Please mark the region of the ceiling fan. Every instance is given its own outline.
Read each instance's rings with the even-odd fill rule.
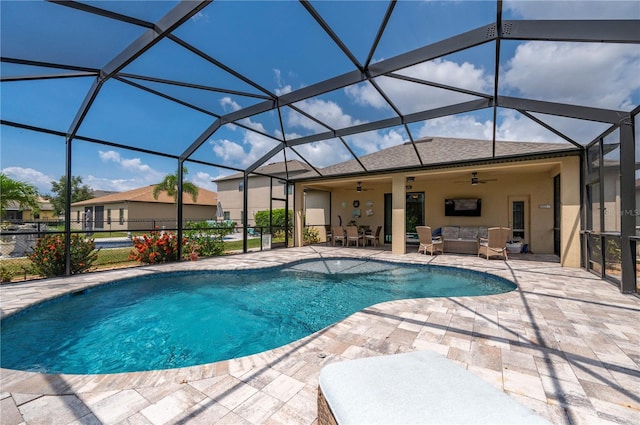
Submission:
[[[357,184],[356,189],[355,187],[356,192],[361,192],[371,190],[373,189],[363,188],[361,182],[357,182]]]
[[[495,181],[497,181],[497,179],[479,179],[478,174],[477,172],[472,172],[471,175],[470,183],[474,186],[480,184],[484,184],[488,182]],[[457,181],[454,183],[469,183],[469,179],[464,181]]]

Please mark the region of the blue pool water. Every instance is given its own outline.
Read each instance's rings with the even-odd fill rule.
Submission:
[[[118,281],[44,303],[2,320],[0,364],[5,368],[54,373],[85,374],[127,372],[175,368],[207,363],[258,353],[298,340],[371,305],[385,301],[410,298],[472,296],[502,293],[515,289],[515,284],[494,276],[448,267],[402,264],[369,260],[331,259],[307,261],[267,269],[244,271],[180,272]]]

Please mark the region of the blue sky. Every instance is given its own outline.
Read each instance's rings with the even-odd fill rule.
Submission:
[[[234,2],[216,0],[175,31],[174,35],[253,82],[244,81],[193,54],[168,38],[162,41],[121,71],[130,75],[140,75],[230,90],[225,92],[188,88],[128,77],[129,82],[157,90],[197,106],[198,111],[113,79],[105,83],[77,133],[82,136],[179,156],[215,119],[214,114],[221,115],[262,102],[266,92],[281,95],[353,70],[353,65],[297,1]],[[640,103],[640,46],[632,45],[503,41],[500,63],[501,94],[629,111]],[[1,50],[4,57],[72,64],[79,67],[100,68],[143,32],[141,28],[98,16],[88,16],[70,8],[38,1],[1,1]],[[372,59],[379,61],[495,21],[495,2],[471,1],[399,1]],[[275,139],[300,137],[328,130],[290,108],[283,108],[284,136],[275,110],[220,127],[194,154],[193,159],[244,169],[279,143]],[[66,132],[94,80],[91,76],[30,81],[5,81],[0,84],[0,113],[5,120]],[[73,171],[94,189],[125,190],[156,183],[177,168],[176,160],[77,140],[73,144]],[[2,125],[0,169],[13,178],[32,183],[44,194],[65,171],[65,144],[63,138]],[[393,111],[370,83],[363,83],[298,102],[295,106],[336,129],[395,116]],[[493,93],[494,47],[491,43],[398,71],[402,74],[489,94]],[[385,1],[311,2],[360,63],[365,63],[387,6]],[[504,1],[504,19],[640,19],[640,2],[554,1]],[[382,76],[376,81],[404,114],[476,98]],[[442,136],[486,139],[492,136],[492,110],[410,124],[413,137]],[[560,138],[513,110],[498,110],[498,136],[500,140],[562,142]],[[408,135],[402,126],[344,138],[358,156],[408,141]],[[176,4],[172,1],[92,2],[86,3],[154,22]],[[295,148],[314,166],[322,167],[351,159],[350,152],[334,139]],[[581,143],[587,143],[607,126],[539,115]],[[216,191],[211,179],[234,172],[226,168],[189,163],[188,181]],[[66,71],[4,63],[0,69],[3,77],[62,73]],[[270,162],[284,159],[281,153]],[[296,159],[290,151],[286,159]]]

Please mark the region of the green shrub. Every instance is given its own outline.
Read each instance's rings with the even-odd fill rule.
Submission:
[[[64,275],[65,271],[65,239],[64,235],[57,234],[55,235],[46,235],[38,239],[32,253],[29,257],[33,264],[33,270],[40,275],[47,277]],[[91,269],[98,256],[98,250],[95,249],[95,244],[94,239],[85,239],[84,236],[73,234],[71,238],[70,254],[71,260],[71,274],[76,274],[85,272]]]
[[[320,242],[320,238],[318,229],[313,227],[304,227],[303,232],[303,240],[305,244],[311,244]]]
[[[162,232],[154,231],[148,234],[133,238],[134,249],[130,251],[129,259],[138,261],[142,263],[152,264],[178,260],[178,237],[172,232]],[[186,238],[183,238],[183,247],[186,243]]]
[[[284,229],[286,225],[285,214],[285,209],[273,209],[271,214],[272,220],[271,226]],[[263,211],[259,211],[254,213],[255,223],[256,227],[265,227],[265,233],[268,232],[270,215],[268,209]],[[289,226],[287,227],[292,228],[293,224],[293,211],[289,210],[288,220]]]
[[[0,282],[2,283],[6,283],[11,282],[11,280],[15,277],[16,273],[12,270],[11,271],[8,267],[2,266],[0,269]]]
[[[184,234],[187,240],[187,246],[189,251],[193,252],[197,252],[199,256],[218,256],[224,254],[225,248],[223,240],[224,236],[233,233],[235,222],[210,223],[206,221],[188,222]]]

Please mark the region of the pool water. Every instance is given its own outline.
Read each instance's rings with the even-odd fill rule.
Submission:
[[[0,362],[3,368],[53,373],[88,374],[126,372],[174,368],[208,363],[253,354],[278,347],[302,338],[376,303],[408,298],[474,296],[507,292],[515,289],[515,284],[494,276],[448,267],[402,264],[370,260],[332,259],[307,261],[266,269],[241,271],[179,272],[118,281],[36,306],[2,321]]]

